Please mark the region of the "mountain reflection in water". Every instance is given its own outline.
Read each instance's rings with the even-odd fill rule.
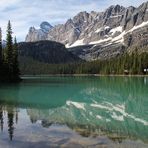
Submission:
[[[126,77],[48,77],[43,79],[37,78],[30,79],[25,79],[22,83],[18,84],[6,85],[0,86],[0,124],[1,128],[0,141],[0,145],[9,145],[9,140],[12,140],[12,147],[22,146],[23,140],[26,141],[26,148],[28,143],[28,147],[33,144],[37,144],[39,140],[47,143],[44,147],[60,145],[86,145],[84,146],[93,145],[95,146],[100,145],[113,145],[119,143],[123,144],[127,143],[131,146],[140,145],[140,147],[146,147],[148,142],[148,119],[147,115],[148,111],[147,107],[148,105],[148,82],[148,77],[132,77],[134,78]],[[73,140],[79,140],[78,144]],[[9,134],[9,139],[7,138]]]

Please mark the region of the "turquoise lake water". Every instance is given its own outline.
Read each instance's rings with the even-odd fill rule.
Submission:
[[[148,77],[115,77],[110,77],[24,77],[22,82],[19,84],[0,84],[0,125],[1,129],[0,136],[0,148],[27,148],[65,147],[119,147],[148,148]]]

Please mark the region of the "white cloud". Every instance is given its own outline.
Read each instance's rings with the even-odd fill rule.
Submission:
[[[13,0],[5,2],[7,1],[5,0],[0,0],[0,7],[1,5],[0,9],[7,7],[8,7],[21,1],[19,0]]]
[[[78,0],[80,1],[74,0],[10,0],[6,2],[6,0],[0,0],[0,26],[2,27],[3,31],[3,33],[6,29],[7,24],[8,20],[11,20],[13,28],[13,30],[18,38],[20,39],[18,40],[24,40],[30,26],[34,26],[37,27],[43,21],[47,21],[54,25],[58,23],[64,23],[67,19],[72,17],[81,11],[89,11],[93,10],[97,11],[101,11],[108,7],[109,6],[114,4],[118,4],[126,6],[133,5],[137,6],[146,0],[141,1],[137,0],[137,1],[133,3],[133,0],[121,0],[123,1],[117,0]]]

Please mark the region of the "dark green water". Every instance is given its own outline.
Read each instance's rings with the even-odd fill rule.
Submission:
[[[106,147],[127,147],[148,148],[148,77],[41,77],[24,77],[24,80],[19,84],[0,85],[0,124],[1,128],[0,137],[0,148],[22,148],[35,147],[39,148],[54,147]]]

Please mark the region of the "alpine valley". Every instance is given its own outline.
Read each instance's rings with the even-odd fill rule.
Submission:
[[[49,0],[8,0],[0,0],[0,85],[0,148],[148,148],[148,0]],[[107,9],[100,12],[95,12],[101,10],[105,7]],[[7,19],[9,25],[5,25]],[[116,5],[118,1],[121,5]],[[132,4],[136,7],[129,6]],[[63,22],[65,20],[63,24],[57,24]],[[33,27],[38,25],[40,27]],[[91,9],[96,11],[90,11]]]

